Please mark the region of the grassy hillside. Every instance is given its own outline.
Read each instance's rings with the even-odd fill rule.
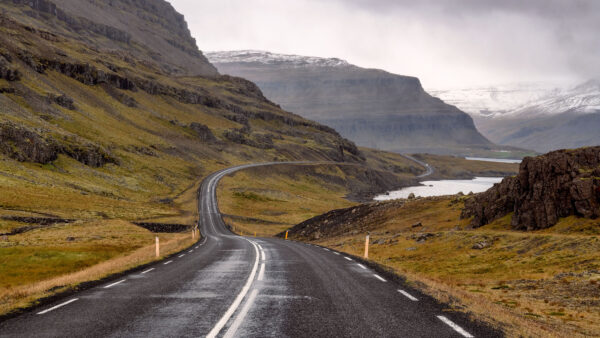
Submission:
[[[240,163],[293,160],[342,161],[364,166],[370,163],[358,149],[331,129],[284,111],[266,99],[255,85],[245,80],[226,76],[177,76],[165,70],[165,64],[138,57],[145,49],[128,52],[128,48],[139,48],[138,42],[120,42],[115,40],[102,44],[109,36],[84,29],[77,34],[64,22],[27,6],[3,1],[0,5],[11,17],[0,13],[0,191],[0,314],[30,303],[39,298],[153,259],[154,234],[131,223],[144,221],[193,225],[196,219],[195,191],[203,177],[216,170]],[[191,244],[189,234],[161,234],[164,255]],[[118,49],[104,49],[102,45],[125,44]]]

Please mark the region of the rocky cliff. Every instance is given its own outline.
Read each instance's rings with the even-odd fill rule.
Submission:
[[[495,146],[479,133],[470,117],[455,107],[425,93],[418,78],[393,74],[380,70],[359,68],[342,60],[279,54],[258,51],[208,52],[207,56],[220,72],[247,78],[255,82],[264,92],[267,97],[281,104],[283,108],[332,127],[359,145],[399,152],[427,152],[447,154],[467,154],[476,149],[490,150]]]
[[[191,35],[183,16],[175,11],[167,1],[160,0],[0,0],[0,8],[7,16],[18,19],[35,28],[72,38],[98,49],[107,49],[123,51],[138,59],[154,62],[160,65],[163,71],[174,74],[191,75],[216,76],[218,72],[207,60],[197,46],[195,40]]]
[[[472,227],[479,227],[513,212],[511,224],[514,229],[523,230],[531,230],[547,228],[557,223],[560,218],[574,215],[582,217],[593,218],[600,216],[600,147],[590,147],[580,149],[555,151],[542,156],[525,158],[522,162],[517,176],[507,178],[484,193],[478,194],[466,201],[465,208],[462,213],[463,218],[474,217],[471,223]]]

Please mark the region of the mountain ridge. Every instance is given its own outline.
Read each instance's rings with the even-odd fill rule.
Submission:
[[[252,80],[262,89],[266,96],[282,105],[286,109],[332,127],[361,146],[397,152],[426,152],[465,155],[479,151],[490,152],[497,147],[478,132],[470,116],[424,91],[419,78],[393,74],[382,70],[361,68],[336,58],[309,57],[260,51],[222,51],[206,53],[207,58],[223,73],[239,76]]]

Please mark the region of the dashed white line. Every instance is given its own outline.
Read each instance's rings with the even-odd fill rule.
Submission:
[[[357,263],[357,265],[363,269],[367,269],[364,265]]]
[[[55,306],[37,313],[39,315],[41,315],[49,312],[54,310],[71,303],[76,301],[80,298],[75,298],[70,300]]]
[[[409,299],[413,301],[417,301],[419,300],[405,291],[400,289],[398,289],[398,292],[402,294]]]
[[[341,254],[338,252],[333,252],[334,254],[339,255]]]
[[[383,282],[386,282],[386,280],[380,276],[376,274],[373,274],[373,276]]]
[[[326,248],[322,248],[325,249],[323,250],[330,251],[330,250]]]
[[[191,253],[194,251],[194,250],[193,249],[188,252]]]
[[[199,245],[198,245],[194,248],[197,249],[199,248]]]
[[[173,262],[171,259],[170,261],[168,261],[162,264],[167,265]]]
[[[345,259],[349,261],[353,261],[351,258],[344,256]]]
[[[265,263],[262,263],[261,266],[261,268],[259,272],[257,280],[262,281],[264,277],[265,269]]]
[[[109,288],[113,286],[117,285],[124,282],[126,280],[124,279],[122,280],[121,280],[117,282],[115,282],[111,284],[104,286],[104,288]]]
[[[253,268],[248,279],[246,283],[243,287],[241,291],[233,302],[228,309],[209,333],[206,337],[209,338],[213,338],[217,336],[226,324],[230,318],[239,306],[245,296],[249,290],[252,283],[256,274],[258,268],[259,258],[259,253],[257,245],[253,242],[249,241],[254,247],[256,256]],[[246,303],[251,305],[250,301]]]
[[[454,330],[463,336],[467,338],[473,338],[474,336],[469,333],[459,326],[446,317],[444,316],[438,316],[436,317],[449,326]]]
[[[185,254],[182,254],[178,256],[180,258],[185,256]]]
[[[142,272],[141,273],[141,274],[145,274],[155,269],[156,268],[151,268]]]
[[[253,289],[249,297],[244,306],[224,336],[224,338],[230,338],[235,337],[236,332],[246,316],[250,309],[258,293],[258,289]]]

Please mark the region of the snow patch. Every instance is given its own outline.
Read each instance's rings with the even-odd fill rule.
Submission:
[[[351,65],[347,61],[336,58],[328,58],[304,56],[287,54],[280,54],[257,50],[241,50],[239,51],[225,51],[205,52],[204,55],[208,58],[211,63],[221,64],[226,63],[256,63],[268,65],[275,65],[295,67],[343,67]]]

